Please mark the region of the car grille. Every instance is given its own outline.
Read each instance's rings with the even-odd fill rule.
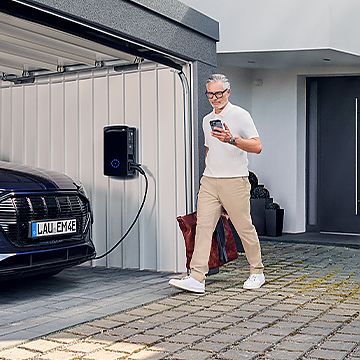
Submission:
[[[17,246],[27,246],[51,244],[67,241],[83,241],[90,221],[90,208],[88,203],[79,196],[75,194],[73,195],[14,195],[0,202],[0,225],[2,229],[12,243]],[[29,222],[33,221],[66,219],[75,218],[77,222],[78,234],[68,234],[58,235],[42,238],[31,238],[29,235]]]

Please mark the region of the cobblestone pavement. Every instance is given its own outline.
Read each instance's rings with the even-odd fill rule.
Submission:
[[[169,273],[162,273],[151,271],[112,269],[101,267],[76,266],[65,270],[55,277],[47,278],[22,279],[15,281],[0,284],[0,350],[11,345],[17,345],[31,339],[37,338],[69,327],[151,302],[171,295],[172,291],[168,285]]]
[[[210,277],[207,281],[206,294],[198,295],[172,290],[168,297],[81,324],[0,350],[0,359],[13,360],[38,359],[57,360],[105,360],[126,359],[130,360],[181,359],[197,360],[208,359],[274,359],[278,360],[307,359],[360,359],[360,250],[335,247],[264,242],[262,246],[267,282],[260,290],[252,291],[242,289],[242,282],[247,278],[247,265],[243,256],[223,268],[219,274]]]

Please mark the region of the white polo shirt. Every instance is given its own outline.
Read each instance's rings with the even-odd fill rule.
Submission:
[[[217,115],[214,110],[203,118],[203,129],[205,137],[205,145],[209,150],[206,159],[206,167],[203,174],[204,176],[220,178],[228,178],[233,177],[248,176],[248,163],[247,152],[244,151],[231,144],[222,142],[211,135],[211,131],[210,120],[219,119],[224,123],[225,122],[233,136],[239,136],[246,139],[254,138],[259,136],[251,115],[244,109],[229,102],[224,109]]]

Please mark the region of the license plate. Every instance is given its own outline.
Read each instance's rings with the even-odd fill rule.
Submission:
[[[32,238],[59,235],[77,233],[77,228],[76,219],[62,219],[64,220],[44,221],[34,221],[30,223],[30,235]]]

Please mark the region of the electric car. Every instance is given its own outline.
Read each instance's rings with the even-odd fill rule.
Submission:
[[[53,275],[68,267],[80,264],[94,258],[96,254],[92,239],[92,214],[89,200],[81,184],[78,184],[66,175],[52,171],[25,166],[8,162],[0,161],[0,281],[15,277],[39,275]]]

